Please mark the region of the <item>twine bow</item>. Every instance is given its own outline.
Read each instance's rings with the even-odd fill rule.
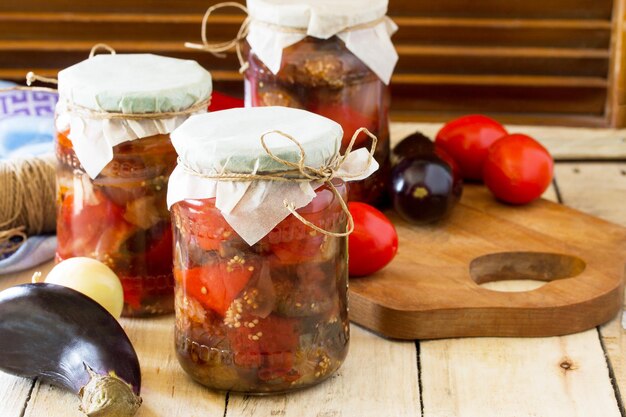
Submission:
[[[260,142],[267,155],[275,161],[284,165],[290,169],[284,171],[252,174],[244,173],[221,172],[216,174],[205,174],[192,169],[179,159],[178,164],[187,172],[198,177],[220,181],[246,182],[258,180],[265,181],[300,182],[309,182],[320,181],[326,184],[337,198],[347,218],[346,232],[333,232],[321,228],[306,219],[298,213],[294,203],[286,200],[283,201],[284,207],[295,217],[304,224],[325,235],[336,237],[346,237],[354,230],[354,221],[345,201],[332,182],[333,179],[337,177],[337,173],[352,151],[357,138],[363,132],[372,139],[372,145],[368,155],[367,165],[357,173],[346,175],[341,174],[341,178],[356,178],[364,174],[368,169],[374,158],[378,138],[366,128],[362,127],[355,131],[343,155],[337,155],[325,165],[318,168],[309,166],[305,164],[306,153],[301,143],[291,135],[278,130],[269,131],[260,136]],[[297,146],[299,151],[299,157],[297,163],[276,156],[266,144],[265,137],[274,133],[280,135],[289,140]]]
[[[235,48],[238,59],[240,63],[240,68],[239,72],[242,73],[248,68],[248,63],[244,60],[241,48],[242,42],[247,36],[251,19],[248,15],[248,11],[246,7],[239,3],[235,2],[223,2],[210,7],[206,11],[203,17],[201,31],[202,44],[198,44],[189,42],[185,42],[185,47],[206,51],[217,57],[221,58],[225,57],[224,52]],[[206,31],[208,20],[211,14],[216,10],[227,7],[232,7],[237,8],[244,12],[246,16],[235,37],[231,40],[222,42],[212,43],[208,43]]]

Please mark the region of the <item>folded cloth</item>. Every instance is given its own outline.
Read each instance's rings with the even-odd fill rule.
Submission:
[[[0,161],[20,157],[25,158],[47,154],[54,152],[54,109],[58,98],[57,93],[23,90],[0,91]],[[15,252],[0,257],[0,274],[12,273],[35,266],[53,258],[56,247],[56,237],[47,235],[29,237]],[[0,88],[10,87],[15,84],[0,81]]]
[[[14,253],[4,259],[0,260],[0,275],[12,273],[28,269],[41,264],[53,258],[56,250],[57,241],[56,236],[43,235],[29,237]]]

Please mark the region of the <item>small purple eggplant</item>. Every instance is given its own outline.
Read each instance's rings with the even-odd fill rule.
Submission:
[[[104,308],[90,298],[72,289],[54,284],[39,283],[14,286],[0,293],[0,370],[27,378],[37,378],[75,392],[81,399],[81,410],[89,416],[105,416],[128,417],[133,416],[141,404],[140,392],[141,378],[139,362],[133,346],[117,320]]]

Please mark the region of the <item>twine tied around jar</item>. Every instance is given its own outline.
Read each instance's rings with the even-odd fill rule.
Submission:
[[[184,46],[188,48],[206,51],[217,57],[221,58],[225,58],[225,52],[235,48],[236,53],[240,64],[239,72],[242,73],[247,70],[249,65],[243,56],[241,45],[248,35],[250,24],[254,21],[255,24],[261,24],[279,32],[307,35],[307,28],[296,28],[278,25],[253,19],[249,16],[247,8],[240,3],[228,1],[216,4],[208,8],[203,16],[201,30],[201,44],[189,42],[185,42]],[[212,43],[208,42],[207,35],[207,29],[208,19],[215,10],[234,6],[244,12],[246,16],[234,38],[228,41]],[[374,27],[385,21],[386,15],[372,21],[359,24],[348,27],[342,30],[341,33],[355,31]]]
[[[284,171],[252,174],[248,173],[221,172],[216,174],[207,174],[199,172],[191,168],[178,157],[178,164],[189,174],[202,178],[223,181],[241,182],[258,181],[305,182],[321,181],[327,185],[338,200],[347,218],[346,232],[334,232],[323,229],[309,221],[297,212],[295,204],[286,200],[283,201],[285,208],[295,217],[304,224],[316,231],[325,235],[335,237],[346,237],[354,231],[354,221],[346,202],[332,182],[340,168],[352,151],[357,138],[363,132],[373,140],[368,156],[367,165],[359,172],[349,175],[342,175],[342,178],[357,178],[365,173],[372,162],[378,138],[366,128],[362,127],[355,131],[343,155],[337,154],[325,165],[318,168],[305,165],[306,152],[300,142],[292,136],[279,130],[274,130],[264,133],[260,138],[261,145],[268,156],[277,162],[282,164],[291,169]],[[299,158],[297,163],[278,157],[270,150],[265,141],[265,137],[273,132],[289,140],[297,146],[299,151]]]

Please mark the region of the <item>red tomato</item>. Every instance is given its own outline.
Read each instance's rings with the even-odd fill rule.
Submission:
[[[522,134],[512,134],[500,139],[490,147],[484,167],[484,180],[486,185],[497,198],[512,204],[525,204],[540,197],[551,183],[553,174],[553,160],[548,151],[539,143],[530,137]]]
[[[200,200],[190,200],[185,203],[185,214],[189,219],[189,224],[191,228],[191,234],[194,238],[196,242],[203,250],[208,251],[219,250],[222,242],[237,237],[236,233],[226,221],[219,211],[214,205],[214,201]]]
[[[78,256],[97,256],[101,254],[116,254],[124,242],[136,229],[123,219],[124,210],[106,198],[102,192],[94,191],[93,200],[89,203],[74,200],[74,195],[69,194],[64,197],[61,205],[58,222],[57,235],[59,242],[57,252],[63,258]]]
[[[211,102],[209,106],[209,110],[210,112],[234,108],[244,107],[244,101],[240,99],[213,91],[211,97]]]
[[[290,265],[308,262],[321,254],[321,248],[324,241],[324,236],[303,223],[293,215],[289,215],[272,230],[269,237],[270,248],[279,263],[283,265]],[[329,208],[335,197],[331,190],[325,187],[317,190],[317,196],[306,206],[298,210],[299,214],[312,223],[319,227],[326,227],[328,219],[337,213],[329,212]],[[338,205],[334,210],[339,210]]]
[[[508,134],[505,128],[495,120],[481,115],[467,115],[451,121],[445,124],[437,134],[435,141],[436,146],[443,148],[458,164],[464,179],[481,180],[483,171],[483,165],[487,155],[489,146],[502,137]]]
[[[186,293],[200,302],[203,306],[216,312],[223,316],[230,306],[233,301],[246,285],[252,276],[254,269],[253,265],[243,264],[229,265],[225,263],[218,263],[216,264],[209,264],[199,267],[182,270],[175,269],[176,280],[183,283]]]
[[[348,205],[355,224],[354,232],[349,237],[349,276],[363,276],[372,274],[386,266],[396,255],[398,247],[398,237],[394,226],[384,214],[372,206],[357,202],[350,202]]]

